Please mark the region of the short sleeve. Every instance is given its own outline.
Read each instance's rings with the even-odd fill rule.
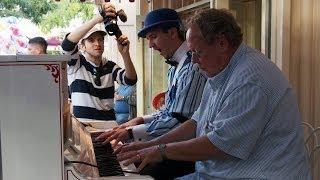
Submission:
[[[251,83],[248,83],[235,89],[226,97],[221,106],[221,108],[214,119],[208,125],[209,133],[206,134],[212,143],[221,150],[228,154],[241,159],[246,159],[254,147],[259,138],[268,119],[266,117],[267,97],[260,87]]]

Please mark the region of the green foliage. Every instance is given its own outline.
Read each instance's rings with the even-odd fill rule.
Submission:
[[[70,22],[73,18],[78,17],[81,19],[86,20],[90,19],[94,16],[93,15],[94,4],[82,3],[66,0],[62,0],[56,4],[59,6],[45,15],[39,25],[43,32],[49,32],[52,28],[59,27],[63,28],[68,26]]]
[[[27,18],[36,23],[40,22],[43,15],[57,7],[56,4],[51,2],[47,0],[1,0],[0,3],[0,17],[12,16],[19,17]]]
[[[13,16],[17,17],[21,17],[29,19],[40,26],[41,30],[46,33],[50,31],[53,27],[59,27],[63,28],[68,26],[70,22],[73,18],[77,17],[84,20],[87,20],[93,17],[93,13],[94,5],[87,3],[82,3],[78,0],[61,0],[60,2],[56,2],[53,0],[0,0],[0,17]]]

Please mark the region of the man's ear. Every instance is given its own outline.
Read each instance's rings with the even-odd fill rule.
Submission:
[[[223,52],[227,50],[228,50],[230,44],[229,43],[225,36],[226,35],[220,34],[222,35],[218,35],[216,38],[216,42],[217,40],[216,44],[221,51]]]
[[[83,51],[84,53],[85,51],[85,47],[84,42],[82,42],[78,44],[79,48],[79,50]]]
[[[176,37],[178,37],[178,29],[174,27],[173,27],[169,29],[168,32],[170,36],[170,37],[174,39]]]

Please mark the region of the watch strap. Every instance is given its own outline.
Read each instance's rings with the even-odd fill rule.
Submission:
[[[165,152],[166,146],[167,148],[166,144],[159,144],[157,147],[157,148],[159,151],[163,160],[167,160],[168,159]]]
[[[129,137],[130,140],[134,139],[132,128],[127,128],[127,130]]]

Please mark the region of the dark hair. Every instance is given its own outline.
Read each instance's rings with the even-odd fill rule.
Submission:
[[[186,32],[185,28],[181,25],[180,27],[172,26],[165,26],[161,25],[163,26],[158,26],[151,28],[153,29],[148,30],[148,32],[155,31],[159,30],[166,33],[170,30],[168,29],[175,28],[177,29],[178,37],[181,41],[184,41],[186,38]]]
[[[27,43],[32,44],[37,44],[41,46],[44,53],[47,53],[47,48],[48,44],[46,40],[42,37],[35,37],[28,40],[30,41]]]
[[[178,37],[180,40],[184,41],[186,38],[186,32],[183,26],[179,26],[181,27],[162,27],[158,29],[160,29],[164,32],[167,33],[170,28],[175,28],[177,29]]]
[[[223,34],[231,45],[235,47],[239,46],[242,43],[243,37],[240,26],[237,23],[234,17],[231,13],[224,9],[216,9],[212,8],[214,9],[209,9],[197,11],[194,16],[193,16],[189,19],[188,19],[187,23],[189,27],[195,24],[199,27],[200,30],[202,35],[207,42],[208,44],[212,44],[214,41],[217,35]]]

